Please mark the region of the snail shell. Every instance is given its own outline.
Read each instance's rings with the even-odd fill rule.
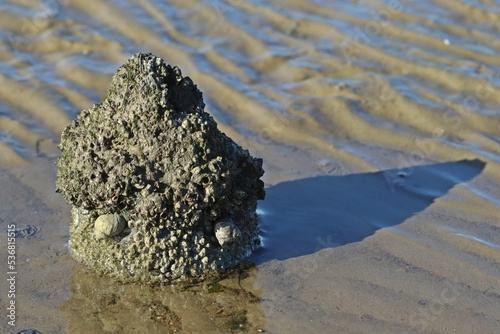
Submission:
[[[219,222],[214,226],[215,234],[217,240],[221,246],[231,245],[238,241],[241,236],[241,231],[231,218],[229,218]]]
[[[99,239],[103,239],[107,237],[115,236],[123,231],[127,224],[125,220],[121,215],[117,214],[105,214],[98,217],[95,222],[94,227],[94,235]]]

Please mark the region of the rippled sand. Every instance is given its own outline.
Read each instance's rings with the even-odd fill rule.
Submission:
[[[227,331],[226,321],[240,310],[247,311],[249,333],[263,328],[267,333],[496,333],[500,327],[500,43],[500,7],[496,0],[441,1],[252,1],[197,1],[13,0],[0,3],[0,97],[1,247],[6,250],[8,223],[31,224],[41,229],[32,239],[18,239],[17,330],[35,328],[44,333],[129,332],[156,331],[162,320],[169,324],[164,331],[191,333],[218,333]],[[54,191],[56,146],[62,129],[80,112],[101,100],[117,67],[135,52],[153,52],[179,68],[202,89],[208,111],[213,114],[222,130],[265,162],[268,197],[259,207],[264,245],[252,257],[258,268],[249,272],[249,278],[230,279],[225,293],[208,294],[205,290],[173,291],[162,297],[101,279],[82,271],[67,255],[69,208]],[[6,282],[0,282],[2,308],[6,307]],[[243,291],[251,291],[262,300],[258,303],[250,302]],[[16,331],[1,323],[3,331]]]

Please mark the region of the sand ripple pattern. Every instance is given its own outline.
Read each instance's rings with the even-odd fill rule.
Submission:
[[[429,283],[439,295],[439,279],[457,277],[457,267],[477,273],[460,279],[461,296],[474,297],[469,285],[475,280],[481,283],[473,287],[477,293],[499,300],[500,242],[498,216],[500,201],[500,59],[500,5],[494,0],[447,1],[443,0],[330,1],[154,0],[121,1],[93,0],[13,0],[0,3],[0,164],[4,166],[32,165],[42,156],[53,159],[61,131],[79,111],[101,101],[116,69],[133,53],[150,51],[181,68],[203,91],[208,110],[213,114],[223,131],[266,161],[267,184],[316,175],[338,175],[410,168],[429,163],[476,159],[486,163],[480,177],[465,184],[432,206],[432,217],[444,213],[441,226],[430,226],[426,229],[409,225],[395,231],[383,230],[386,240],[395,243],[379,246],[373,256],[394,265],[406,262],[410,271],[435,273]],[[468,302],[462,298],[455,318],[448,320],[459,328],[469,309],[479,309],[494,324],[498,319],[493,308],[474,299]],[[407,252],[410,247],[437,257],[447,266],[434,267]],[[350,277],[338,277],[342,289],[361,289],[371,278],[359,276],[356,282]],[[396,330],[416,330],[418,326],[393,325],[399,321],[380,316],[379,323]],[[369,290],[385,301],[387,289],[398,289],[378,283]],[[345,309],[342,320],[355,315],[357,309]],[[405,290],[405,298],[412,299],[420,292],[416,290]],[[393,302],[407,310],[403,298]],[[470,226],[460,217],[468,217],[476,222]],[[416,308],[409,307],[406,316]],[[432,245],[433,253],[425,245]]]
[[[500,24],[498,8],[488,1],[469,3],[394,1],[358,1],[353,3],[318,1],[261,2],[229,1],[114,1],[95,0],[90,3],[75,0],[27,1],[9,1],[0,5],[1,25],[1,111],[0,125],[3,160],[19,163],[29,159],[37,137],[56,140],[63,127],[79,110],[99,101],[104,94],[113,71],[134,51],[151,51],[180,66],[203,89],[210,110],[229,134],[247,143],[255,152],[265,151],[268,143],[293,145],[332,154],[342,163],[355,165],[364,171],[380,168],[364,154],[351,147],[345,148],[351,142],[403,151],[419,142],[432,142],[432,151],[422,153],[427,158],[474,154],[487,160],[498,160],[500,86],[497,30]]]

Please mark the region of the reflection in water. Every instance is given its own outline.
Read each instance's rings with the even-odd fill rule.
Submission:
[[[255,261],[261,263],[274,259],[283,260],[309,254],[324,248],[338,246],[360,241],[376,232],[380,228],[390,227],[401,223],[411,216],[420,212],[456,185],[469,180],[481,173],[486,164],[479,160],[462,160],[455,162],[451,162],[415,167],[406,171],[396,169],[373,173],[354,174],[343,176],[322,176],[280,183],[268,189],[266,200],[259,205],[263,213],[260,224],[263,231],[264,247],[254,255]]]
[[[256,332],[264,327],[264,318],[262,308],[253,286],[256,274],[256,267],[236,273],[220,281],[207,282],[203,284],[185,284],[149,287],[133,284],[122,284],[111,278],[99,276],[85,269],[78,269],[72,279],[72,296],[62,307],[62,311],[66,314],[68,321],[66,332],[71,333],[184,333],[222,333],[236,331]]]

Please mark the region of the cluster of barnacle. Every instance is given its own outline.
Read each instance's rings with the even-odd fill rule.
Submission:
[[[253,158],[250,154],[217,129],[217,124],[205,110],[201,93],[188,77],[182,77],[180,70],[165,64],[161,59],[149,54],[136,54],[114,74],[107,96],[102,103],[82,112],[62,133],[60,148],[62,153],[57,162],[58,169],[57,190],[73,205],[70,244],[74,257],[98,270],[134,280],[175,280],[190,277],[200,277],[213,270],[220,270],[236,264],[258,244],[256,201],[264,197],[262,160]]]

